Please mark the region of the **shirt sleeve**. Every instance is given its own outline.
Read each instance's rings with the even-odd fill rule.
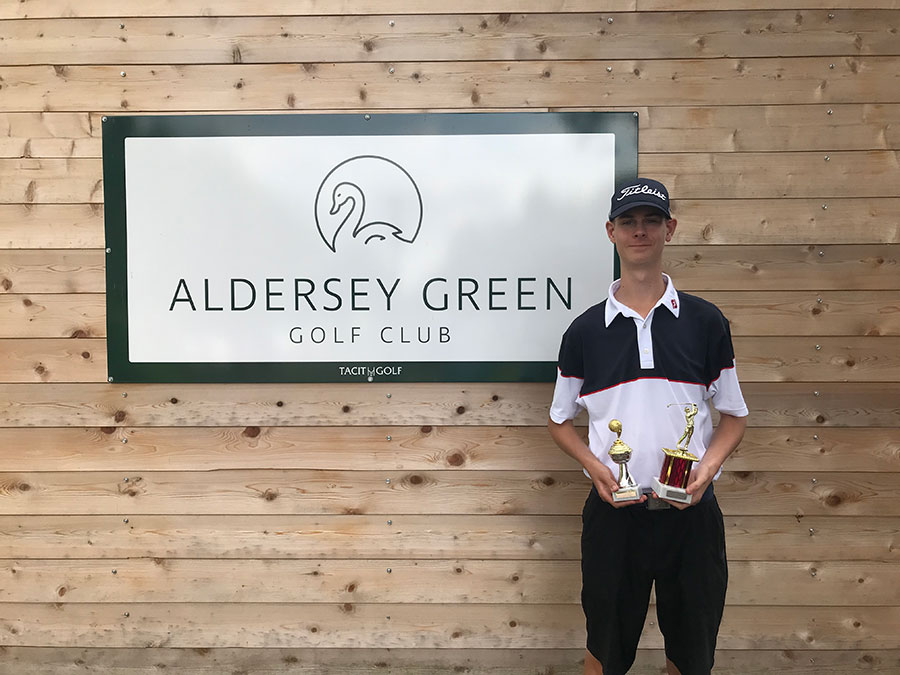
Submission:
[[[559,354],[557,379],[550,411],[550,419],[559,424],[576,417],[584,406],[581,397],[581,391],[584,380],[582,347],[580,337],[574,327],[570,326],[562,338]]]
[[[743,397],[738,378],[733,346],[729,323],[725,317],[720,314],[720,322],[709,344],[708,362],[711,367],[709,373],[708,397],[712,402],[713,406],[720,412],[739,417],[747,416],[749,412]]]

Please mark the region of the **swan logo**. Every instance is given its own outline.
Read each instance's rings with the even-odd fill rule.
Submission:
[[[329,172],[319,187],[315,203],[316,224],[320,235],[330,250],[336,252],[338,246],[358,242],[364,245],[387,243],[396,240],[409,244],[415,240],[421,227],[423,208],[421,195],[418,187],[410,174],[396,162],[388,158],[374,155],[360,155],[342,161]]]

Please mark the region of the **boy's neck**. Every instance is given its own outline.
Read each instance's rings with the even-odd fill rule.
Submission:
[[[666,283],[660,267],[651,269],[643,268],[630,270],[622,269],[619,287],[615,294],[616,300],[634,310],[645,319],[666,291]]]

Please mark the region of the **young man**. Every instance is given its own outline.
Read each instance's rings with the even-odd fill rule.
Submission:
[[[663,248],[675,232],[677,221],[671,217],[667,188],[657,181],[639,178],[614,192],[606,230],[619,255],[622,276],[610,286],[607,300],[589,309],[572,322],[562,339],[557,380],[548,427],[559,447],[582,464],[593,485],[582,512],[582,601],[587,627],[586,675],[621,675],[631,667],[646,617],[652,583],[656,584],[657,615],[665,641],[668,674],[697,675],[710,673],[724,604],[727,578],[722,515],[713,494],[712,483],[744,434],[747,412],[735,371],[729,323],[713,304],[679,291],[662,271]],[[650,492],[651,479],[659,474],[664,458],[663,447],[674,448],[686,428],[685,409],[692,410],[697,407],[688,449],[700,459],[693,467],[687,488],[692,504],[665,502]],[[617,435],[608,428],[612,418],[622,421],[621,439],[634,450],[627,467],[644,492],[638,501],[613,502],[618,472],[607,454]],[[587,446],[571,421],[584,407],[590,416]],[[720,412],[720,423],[713,430],[710,403]]]

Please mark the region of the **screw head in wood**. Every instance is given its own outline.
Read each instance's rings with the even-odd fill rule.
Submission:
[[[108,377],[108,382],[111,383],[114,381],[113,377],[111,376]]]
[[[390,20],[389,22],[389,26],[392,27],[396,26],[395,25],[395,21],[394,20]]]
[[[822,208],[823,210],[827,210],[828,209],[828,205],[826,204],[822,204]]]
[[[121,441],[123,444],[127,444],[128,443],[128,439],[126,438],[122,438]]]
[[[386,570],[388,574],[392,573],[392,569],[391,568],[387,568],[387,570]]]
[[[611,72],[612,71],[612,67],[611,66],[607,66],[606,68],[607,72]]]
[[[818,391],[814,391],[813,393],[815,397],[819,397],[820,396],[820,392]]]
[[[609,17],[607,20],[608,24],[612,24],[614,20],[612,17]]]
[[[828,115],[832,115],[833,113],[833,109],[828,109],[826,113]]]
[[[125,71],[121,71],[120,74],[121,77],[126,77],[126,73]]]
[[[392,436],[391,435],[387,435],[386,438],[387,441],[391,441],[392,440]]]
[[[815,349],[817,350],[821,350],[821,345],[817,344],[816,346],[815,344]]]
[[[390,67],[389,69],[389,73],[392,74],[396,73],[395,72],[395,68],[394,67]]]
[[[128,523],[129,521],[129,519],[128,518],[124,518],[123,521],[124,523]]]
[[[832,69],[836,68],[834,63],[830,63],[832,64],[829,64],[829,68]]]
[[[385,481],[386,484],[390,484],[391,483],[391,479],[389,478],[388,477]]]

